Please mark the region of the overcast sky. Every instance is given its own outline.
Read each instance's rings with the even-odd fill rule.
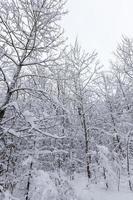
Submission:
[[[69,38],[69,42],[73,43],[77,35],[78,40],[82,47],[88,51],[96,49],[99,55],[101,61],[104,65],[108,65],[108,61],[111,57],[112,53],[116,48],[117,44],[121,39],[122,34],[133,38],[133,0],[68,0],[66,7],[69,11],[68,15],[64,18],[63,22],[63,26],[65,30],[66,34]]]

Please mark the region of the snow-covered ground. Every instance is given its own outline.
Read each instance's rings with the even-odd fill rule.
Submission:
[[[94,184],[87,185],[87,180],[85,176],[83,175],[78,175],[74,176],[77,177],[72,181],[68,180],[68,177],[67,177],[62,174],[60,178],[56,173],[50,175],[46,172],[43,172],[41,169],[34,174],[34,177],[32,181],[32,186],[30,191],[29,194],[28,194],[31,200],[133,200],[133,192],[131,192],[125,187],[121,188],[119,192],[114,189],[110,189],[106,190],[105,187],[102,187],[101,184]],[[19,197],[22,195],[18,194],[13,197],[8,191],[3,194],[1,192],[0,200],[22,200],[25,198],[21,197],[23,198]]]
[[[78,200],[133,200],[133,192],[130,192],[128,189],[123,191],[120,190],[119,192],[114,190],[106,190],[106,189],[96,185],[92,185],[87,187],[87,182],[85,178],[80,176],[75,179],[72,184],[74,188],[76,194],[78,198]]]

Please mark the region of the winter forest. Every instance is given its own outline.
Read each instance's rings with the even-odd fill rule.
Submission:
[[[67,39],[64,35],[64,31],[60,24],[63,17],[67,15],[66,2],[63,0],[0,0],[0,200],[120,200],[129,200],[133,199],[133,110],[133,42],[132,38],[122,37],[114,53],[108,72],[105,72],[104,68],[96,51],[87,52],[81,47],[76,38],[74,44],[68,45]]]

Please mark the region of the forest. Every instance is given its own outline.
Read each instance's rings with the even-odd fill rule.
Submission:
[[[114,50],[114,53],[108,72],[104,67],[99,58],[98,52],[94,51],[86,52],[80,45],[75,37],[75,44],[68,44],[63,28],[59,23],[67,13],[66,4],[65,0],[0,0],[0,200],[105,200],[104,196],[100,198],[92,195],[99,188],[106,193],[113,191],[120,194],[125,191],[131,195],[128,200],[132,199],[133,183],[133,39],[128,37],[122,36],[121,41]],[[83,191],[79,188],[82,183],[85,193],[83,198]],[[122,199],[123,193],[120,198],[116,196],[116,200]],[[113,197],[106,200],[115,200]],[[125,195],[124,200],[128,198]]]

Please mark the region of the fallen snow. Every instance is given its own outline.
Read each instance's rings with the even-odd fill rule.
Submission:
[[[82,177],[80,176],[75,179],[72,184],[74,188],[76,194],[78,198],[78,200],[133,200],[133,192],[131,192],[127,189],[128,190],[121,191],[107,190],[104,188],[97,185],[91,185],[87,186],[87,180],[84,176]]]
[[[101,184],[90,184],[90,186],[87,182],[87,178],[83,175],[76,175],[76,178],[72,181],[68,180],[68,178],[62,173],[61,172],[61,177],[58,176],[58,174],[53,174],[49,175],[48,173],[41,170],[37,171],[36,170],[32,179],[32,184],[29,196],[31,200],[133,200],[133,192],[130,192],[127,187],[127,190],[125,187],[119,191],[119,192],[113,189],[107,190],[106,190],[104,186],[101,186]],[[8,191],[2,194],[3,196],[2,200],[21,200],[21,197],[20,199],[13,197]],[[1,195],[0,198],[1,200]]]

